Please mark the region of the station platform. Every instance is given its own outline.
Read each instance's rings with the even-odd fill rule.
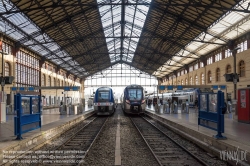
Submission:
[[[2,164],[4,151],[21,151],[19,150],[25,151],[31,149],[35,146],[41,144],[51,138],[61,133],[62,133],[73,125],[79,122],[80,121],[85,119],[93,114],[94,114],[93,107],[84,107],[82,113],[81,113],[77,115],[64,115],[56,114],[54,113],[58,111],[56,110],[51,110],[51,114],[49,113],[50,111],[46,111],[46,114],[41,115],[42,125],[41,129],[37,129],[29,132],[22,135],[23,139],[21,140],[16,140],[16,136],[14,134],[14,119],[15,115],[7,115],[6,119],[6,123],[0,123],[0,165]]]
[[[198,125],[198,113],[195,112],[194,108],[190,108],[188,113],[182,113],[179,108],[178,113],[174,113],[168,114],[163,112],[162,105],[159,113],[156,113],[153,106],[146,108],[146,113],[155,118],[163,122],[173,130],[189,140],[198,143],[198,145],[207,150],[212,154],[220,157],[222,151],[230,152],[243,151],[247,151],[247,162],[242,162],[245,164],[250,164],[250,124],[241,123],[236,120],[238,119],[234,117],[234,113],[228,113],[224,115],[225,125],[225,131],[222,135],[228,138],[225,140],[218,140],[212,137],[218,133],[215,131]],[[236,164],[234,162],[230,164]]]

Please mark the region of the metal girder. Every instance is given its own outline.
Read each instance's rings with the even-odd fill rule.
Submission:
[[[8,23],[8,25],[10,25],[15,29],[22,33],[23,35],[28,36],[30,35],[28,34],[22,30],[22,29],[18,27],[3,16],[0,15],[0,18],[4,20],[4,21]],[[41,47],[42,47],[49,52],[53,52],[44,46],[42,45],[41,45]],[[74,67],[76,66],[69,65],[78,72],[81,72],[79,70]],[[61,59],[64,63],[68,63],[62,59]],[[34,39],[35,42],[39,42],[37,41]]]
[[[120,47],[120,51],[121,55],[120,53],[120,59],[122,59],[123,55],[123,48],[124,50],[123,45],[124,39],[125,25],[125,0],[122,0],[121,13],[121,38]]]
[[[72,4],[59,4],[59,2],[54,2],[50,5],[45,5],[47,6],[28,8],[26,9],[21,11],[14,8],[9,9],[11,10],[6,10],[6,12],[1,12],[0,15],[10,14],[14,13],[27,12],[44,9],[44,10],[52,8],[61,7],[77,7],[82,6],[80,7],[87,6],[97,8],[97,7],[111,5],[123,5],[123,3],[107,3],[109,2],[99,4],[93,3],[83,3],[79,1],[78,3]],[[220,4],[218,4],[215,6],[204,4],[203,4],[199,1],[191,1],[191,3],[190,4],[182,3],[174,3],[171,1],[167,2],[169,3],[160,4],[160,5],[170,7],[179,7],[179,6],[183,7],[187,7],[191,6],[199,8],[204,8],[215,9],[225,11],[229,11],[227,10],[239,12],[250,13],[249,6],[246,7],[248,8],[245,8],[241,6],[242,9],[239,9],[227,8],[223,6],[217,6]],[[140,2],[134,3],[126,2],[125,5],[130,5],[132,6],[137,5],[150,6],[150,3],[144,2]],[[159,3],[155,4],[152,3],[152,5],[159,5]],[[228,1],[224,1],[225,3]],[[237,1],[240,2],[239,0]]]
[[[203,26],[188,19],[184,17],[180,17],[180,16],[170,12],[166,10],[163,10],[160,6],[159,4],[155,4],[154,6],[153,4],[153,8],[157,9],[161,11],[166,14],[170,15],[175,18],[175,19],[180,20],[186,24],[196,28],[201,31],[206,31],[208,27]],[[218,39],[223,41],[224,42],[228,42],[228,40],[226,39],[221,39],[220,37],[216,36],[213,34],[206,32],[210,35]],[[207,9],[209,8],[204,8]]]

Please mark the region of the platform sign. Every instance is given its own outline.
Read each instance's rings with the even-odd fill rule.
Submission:
[[[74,91],[78,91],[79,89],[79,87],[72,87],[73,92]]]
[[[70,91],[70,87],[64,87],[64,91]]]
[[[159,90],[165,90],[165,86],[159,86]]]
[[[28,87],[29,92],[30,91],[34,91],[36,89],[33,87]]]
[[[25,87],[20,87],[19,89],[20,91],[24,91],[25,89]]]
[[[179,85],[177,86],[177,90],[183,90],[183,86]]]
[[[167,86],[167,90],[173,90],[173,86]]]
[[[12,92],[13,91],[17,91],[17,87],[11,87]]]
[[[226,89],[226,85],[220,85],[220,88],[221,90],[225,90]]]
[[[218,90],[218,85],[214,85],[211,87],[215,90]]]

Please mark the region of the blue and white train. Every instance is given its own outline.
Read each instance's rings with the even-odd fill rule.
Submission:
[[[194,107],[195,101],[198,97],[199,93],[204,92],[213,92],[212,90],[204,89],[195,88],[193,89],[178,90],[171,92],[166,92],[158,95],[160,99],[161,103],[163,103],[163,100],[168,100],[172,103],[174,101],[176,101],[180,106],[180,104],[185,102],[188,101],[190,107]],[[154,104],[156,100],[157,96],[154,95],[154,94],[150,94],[152,95],[148,96],[148,100],[152,101],[153,103]]]
[[[146,105],[145,96],[144,88],[142,86],[133,84],[135,85],[130,85],[125,88],[120,100],[121,100],[121,105],[124,112],[130,114],[140,114],[145,112]]]
[[[116,104],[114,98],[114,94],[112,89],[108,87],[101,87],[96,90],[94,100],[94,110],[96,111],[97,115],[110,115],[114,113],[116,108]]]

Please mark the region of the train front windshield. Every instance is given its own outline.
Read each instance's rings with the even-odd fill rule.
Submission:
[[[129,100],[141,100],[142,98],[142,89],[128,89],[128,96]]]
[[[99,91],[98,94],[98,102],[102,102],[109,101],[109,91]]]

